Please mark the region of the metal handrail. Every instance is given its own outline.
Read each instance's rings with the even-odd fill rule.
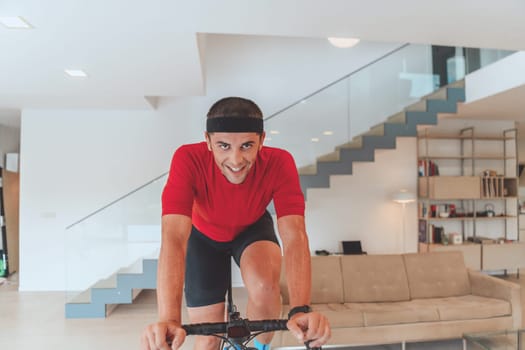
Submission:
[[[167,171],[159,176],[153,179],[138,187],[124,195],[118,198],[98,209],[82,218],[67,226],[66,225],[66,230],[82,222],[100,212],[118,202],[122,200],[136,192],[156,181],[169,173]]]
[[[410,44],[406,43],[383,55],[378,58],[373,60],[365,65],[351,72],[331,83],[319,89],[300,99],[286,107],[272,114],[264,119],[265,121],[273,118],[282,113],[299,104],[303,101],[321,92],[342,81],[361,71],[391,55],[410,45]]]

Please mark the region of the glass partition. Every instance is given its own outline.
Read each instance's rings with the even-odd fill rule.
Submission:
[[[352,73],[268,118],[265,123],[267,134],[266,145],[287,149],[294,157],[299,168],[314,164],[317,158],[334,151],[336,147],[349,142],[356,136],[366,133],[374,126],[378,125],[441,87],[463,79],[465,75],[501,59],[512,53],[511,51],[454,47],[443,47],[427,45],[403,45],[383,57]]]
[[[373,126],[384,122],[386,118],[401,111],[407,106],[416,102],[423,96],[432,92],[439,88],[439,82],[432,72],[432,60],[430,46],[420,45],[404,45],[377,61],[355,72],[278,114],[267,119],[265,125],[267,133],[266,145],[287,149],[292,153],[299,168],[313,164],[318,157],[334,151],[335,147],[351,141],[354,137],[367,131]]]
[[[157,257],[160,244],[161,193],[167,178],[165,174],[137,190],[127,195],[96,213],[69,227],[65,232],[66,262],[66,284],[68,301],[73,299],[77,295],[99,281],[110,277],[120,269],[129,269],[133,272],[141,272],[141,259],[145,257]]]

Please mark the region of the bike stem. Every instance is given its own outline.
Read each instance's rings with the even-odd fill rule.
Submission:
[[[227,300],[227,304],[228,320],[231,320],[235,313],[237,313],[237,318],[238,316],[237,307],[233,304],[232,289],[232,283],[231,262],[231,257],[229,260],[229,282],[227,295],[228,299]]]

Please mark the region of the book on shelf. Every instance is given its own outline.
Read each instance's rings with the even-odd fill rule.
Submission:
[[[425,220],[420,219],[418,223],[418,238],[419,242],[424,243],[430,243],[427,231],[427,221]]]
[[[418,163],[418,170],[419,176],[438,176],[439,174],[439,168],[437,164],[434,161],[430,160],[419,160]]]
[[[439,243],[437,244],[443,243],[443,238],[445,234],[444,227],[440,226],[436,226],[427,222],[426,220],[420,219],[418,225],[418,239],[420,243],[428,243],[430,244],[435,243]]]

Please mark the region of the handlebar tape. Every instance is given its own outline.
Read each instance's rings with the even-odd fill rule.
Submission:
[[[219,323],[206,323],[194,324],[182,325],[182,327],[186,332],[187,335],[208,335],[226,333],[228,324],[229,323],[221,322]],[[287,330],[286,324],[288,320],[282,319],[276,319],[274,320],[265,320],[255,321],[245,320],[245,322],[248,326],[251,332],[256,332],[261,331],[266,332],[283,330]]]

